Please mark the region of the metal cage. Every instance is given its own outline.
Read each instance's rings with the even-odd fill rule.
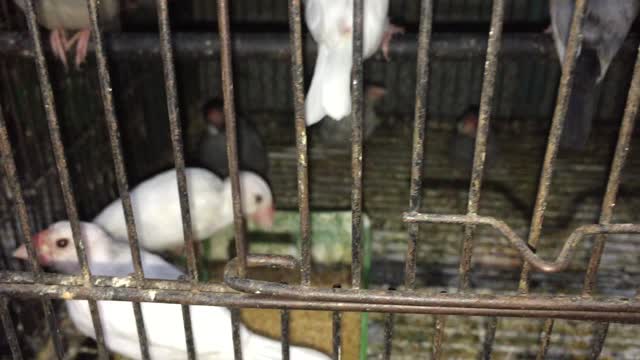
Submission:
[[[304,115],[303,42],[300,0],[289,0],[290,49],[297,152],[297,184],[302,246],[299,258],[248,254],[240,198],[236,141],[227,142],[233,195],[236,257],[226,265],[223,284],[202,282],[197,271],[190,216],[172,44],[166,0],[157,0],[160,47],[174,160],[177,171],[189,277],[181,281],[146,280],[142,267],[112,91],[112,84],[101,30],[98,25],[97,0],[88,0],[102,98],[118,188],[124,207],[135,274],[127,279],[93,276],[89,269],[80,232],[79,217],[63,146],[53,91],[32,1],[28,0],[26,15],[55,161],[67,214],[71,222],[82,273],[77,276],[47,274],[41,271],[30,236],[33,232],[29,220],[26,201],[18,176],[6,123],[0,108],[0,144],[5,176],[14,199],[21,233],[29,254],[30,272],[0,271],[0,312],[6,335],[15,359],[23,358],[7,303],[11,297],[40,299],[50,328],[58,358],[65,356],[50,299],[89,299],[100,357],[106,358],[107,352],[96,302],[102,300],[131,301],[136,318],[141,351],[145,359],[150,358],[140,302],[161,302],[182,304],[189,359],[196,359],[188,305],[224,306],[234,309],[249,307],[282,309],[282,358],[289,359],[288,312],[291,308],[334,311],[334,358],[340,358],[340,312],[380,312],[386,314],[384,359],[390,358],[395,313],[429,314],[436,317],[436,331],[433,340],[433,358],[441,357],[447,315],[490,316],[484,356],[490,358],[498,317],[518,317],[546,319],[539,346],[538,358],[545,358],[555,319],[572,319],[598,322],[592,353],[596,358],[602,349],[610,322],[640,324],[640,299],[594,296],[597,272],[608,234],[640,232],[640,224],[612,223],[613,212],[640,102],[640,56],[636,62],[598,223],[579,227],[569,235],[556,259],[546,261],[536,254],[558,151],[558,143],[567,111],[586,0],[577,0],[556,103],[528,237],[523,239],[500,219],[478,215],[487,142],[505,14],[505,0],[494,0],[481,94],[479,126],[475,146],[466,214],[433,214],[420,212],[424,156],[428,81],[432,43],[433,0],[421,1],[417,57],[414,124],[409,207],[402,217],[408,229],[404,287],[397,290],[369,290],[361,288],[362,257],[361,242],[363,190],[363,59],[362,54],[363,0],[354,0],[354,45],[352,79],[353,132],[352,137],[352,238],[351,287],[326,289],[311,286],[311,247],[307,139]],[[436,293],[416,289],[416,251],[420,226],[424,223],[464,224],[464,236],[459,269],[459,287],[456,293]],[[475,230],[479,226],[489,226],[498,231],[517,251],[524,260],[517,293],[510,295],[481,295],[472,292],[469,278]],[[531,271],[560,272],[566,269],[583,237],[596,234],[581,296],[529,294],[529,280]],[[236,124],[228,0],[217,0],[225,117],[228,138],[236,139]],[[301,273],[301,284],[281,284],[247,278],[247,268],[263,266],[293,269]],[[236,360],[242,358],[238,328],[238,311],[231,311],[235,332],[233,337]]]

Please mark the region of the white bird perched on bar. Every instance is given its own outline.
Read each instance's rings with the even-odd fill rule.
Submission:
[[[50,30],[49,40],[54,54],[67,68],[67,60],[66,53],[76,42],[75,64],[77,69],[85,61],[91,34],[91,27],[87,0],[31,0],[33,4],[38,23]],[[99,11],[98,15],[104,30],[110,30],[120,28],[120,5],[119,0],[98,0]],[[27,0],[13,0],[25,12]],[[67,38],[66,31],[77,31],[71,38]]]
[[[150,250],[165,250],[183,246],[184,240],[180,202],[178,192],[176,170],[172,169],[161,173],[139,184],[130,193],[137,233],[140,245]],[[210,237],[219,230],[233,222],[233,204],[230,179],[222,180],[208,170],[197,168],[185,168],[189,198],[189,204],[194,240],[202,240]],[[244,214],[260,226],[268,227],[272,225],[275,210],[269,185],[259,176],[250,172],[240,172],[240,184]],[[119,199],[111,203],[94,218],[93,222],[101,226],[113,237],[120,240],[129,238],[122,203]]]
[[[141,306],[150,355],[155,359],[187,359],[187,353],[181,306],[176,304],[142,302]],[[234,359],[230,310],[220,307],[191,305],[190,310],[194,343],[198,359]],[[89,267],[93,275],[126,277],[134,271],[128,244],[114,240],[96,224],[81,223],[81,230],[84,240]],[[106,345],[109,350],[132,359],[142,359],[132,303],[121,301],[97,301]],[[46,230],[35,235],[33,240],[40,264],[68,274],[79,274],[80,267],[72,237],[71,226],[67,220],[50,225]],[[282,359],[281,342],[254,333],[240,324],[240,334],[244,359]],[[184,274],[160,257],[145,251],[141,252],[143,269],[147,278],[175,280]],[[66,306],[72,321],[81,333],[95,339],[95,333],[87,300],[66,300]],[[330,359],[325,355],[312,349],[290,346],[290,359],[309,360]],[[27,250],[23,245],[14,252],[14,257],[22,259],[27,259]]]
[[[593,118],[597,112],[602,81],[606,74],[611,62],[621,47],[640,9],[640,0],[587,0],[583,22],[582,41],[578,50],[572,91],[569,101],[565,123],[560,145],[565,148],[582,150],[586,144],[591,130]],[[564,61],[569,34],[575,8],[575,1],[569,0],[550,0],[551,28],[560,63]]]
[[[313,125],[327,116],[339,121],[351,112],[351,98],[350,94],[351,84],[353,20],[353,0],[305,0],[305,18],[307,26],[318,46],[318,52],[312,81],[305,102],[306,122],[308,126]],[[388,59],[388,47],[393,34],[404,32],[402,29],[391,24],[387,16],[389,5],[389,0],[369,0],[364,2],[363,37],[363,58],[365,59],[373,55],[382,46],[383,55]]]

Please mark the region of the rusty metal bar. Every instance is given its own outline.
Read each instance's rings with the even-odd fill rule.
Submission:
[[[601,311],[608,312],[612,311],[625,312],[631,314],[640,309],[640,302],[625,298],[617,300],[610,299],[605,306],[592,298],[580,298],[561,296],[546,297],[542,296],[498,296],[480,295],[419,292],[414,290],[394,291],[380,290],[308,288],[264,281],[241,278],[238,275],[237,259],[232,259],[226,264],[224,278],[226,283],[231,287],[241,292],[265,296],[271,296],[283,299],[296,299],[308,301],[323,301],[330,302],[335,301],[374,304],[386,304],[420,306],[465,306],[474,308],[509,309],[520,309],[524,312],[531,310],[538,310]],[[248,258],[248,265],[253,267],[266,266],[278,267],[291,270],[295,270],[297,266],[295,258],[288,256],[262,255],[253,255]],[[554,299],[551,303],[544,299]]]
[[[102,300],[152,302],[229,307],[320,310],[321,311],[403,313],[445,315],[478,316],[497,316],[527,318],[555,318],[573,320],[582,320],[605,321],[620,323],[640,324],[640,304],[631,299],[604,299],[590,298],[586,299],[560,296],[494,296],[480,295],[443,298],[438,295],[422,295],[418,292],[412,292],[416,297],[411,305],[400,304],[396,301],[381,301],[377,295],[360,295],[360,302],[347,302],[340,293],[331,294],[332,289],[327,289],[330,293],[325,295],[326,301],[307,294],[301,294],[304,299],[300,300],[293,296],[279,298],[262,295],[192,292],[189,297],[181,290],[122,288],[105,288],[78,286],[30,284],[3,284],[0,288],[0,294],[20,298],[48,298],[82,300]],[[343,291],[358,291],[354,289],[339,289]]]
[[[390,360],[392,351],[393,334],[394,326],[394,319],[395,315],[393,313],[389,313],[385,315],[384,336],[384,345],[383,360]]]
[[[242,360],[243,357],[242,352],[241,342],[240,325],[240,310],[237,308],[231,308],[230,311],[231,315],[232,331],[232,336],[234,352],[234,360]]]
[[[233,54],[239,57],[257,57],[274,60],[287,60],[291,59],[290,35],[281,33],[234,33],[232,44]],[[105,46],[112,58],[118,60],[146,59],[159,56],[161,52],[156,33],[128,33],[105,33]],[[431,54],[438,58],[446,58],[465,59],[469,57],[484,56],[487,50],[487,35],[478,33],[468,33],[461,37],[459,33],[436,33],[432,35]],[[174,32],[172,36],[174,47],[174,54],[177,58],[190,60],[199,59],[216,59],[219,55],[221,47],[217,32]],[[516,33],[504,33],[503,37],[501,57],[531,56],[555,60],[557,56],[553,42],[547,34]],[[35,54],[32,50],[32,44],[28,35],[20,32],[0,32],[0,55],[15,58],[34,58]],[[414,34],[406,34],[390,43],[389,53],[394,58],[416,58],[418,49],[416,45],[418,37]],[[304,45],[303,50],[305,54],[314,55],[317,50],[317,46],[309,35],[305,35],[303,39]],[[628,38],[619,53],[626,55],[636,51],[638,39]],[[371,57],[377,61],[383,61],[382,54],[376,54]],[[89,44],[89,53],[94,49],[93,44]],[[44,51],[49,51],[48,46]]]
[[[602,351],[604,347],[604,344],[606,340],[609,328],[609,323],[605,322],[596,322],[594,325],[594,329],[592,337],[591,344],[590,358],[595,360],[599,358]]]
[[[36,61],[36,67],[53,149],[55,162],[59,177],[66,212],[71,224],[73,238],[79,262],[86,285],[89,285],[91,275],[81,233],[78,215],[65,156],[56,111],[55,102],[42,46],[40,39],[40,35],[32,0],[28,0],[23,3],[27,20],[27,24],[33,45]],[[46,316],[51,329],[54,345],[58,357],[62,358],[64,354],[57,324],[50,303],[43,302]],[[96,335],[96,339],[99,345],[99,356],[105,359],[106,353],[100,343],[105,344],[102,335],[102,327],[99,314],[91,310],[93,325]],[[22,196],[18,201],[20,207],[24,206],[26,210]],[[91,309],[95,310],[95,302],[89,301]],[[30,237],[31,231],[24,233],[24,237]],[[31,230],[23,223],[22,227],[26,230]],[[35,254],[32,247],[30,257]],[[13,168],[15,176],[15,166],[13,162]],[[39,271],[39,268],[34,268],[34,271]],[[36,258],[31,258],[32,263]]]
[[[424,222],[458,224],[478,224],[489,225],[501,233],[518,251],[523,258],[535,268],[544,272],[559,272],[564,270],[568,266],[570,261],[576,250],[577,246],[584,236],[608,233],[622,233],[635,234],[640,233],[640,224],[611,224],[607,225],[595,224],[581,226],[574,230],[565,242],[558,255],[555,261],[545,261],[535,254],[527,245],[524,240],[517,235],[507,224],[500,220],[494,218],[474,215],[448,215],[430,214],[406,213],[402,216],[405,222]]]
[[[157,12],[160,37],[160,47],[163,66],[167,104],[170,127],[170,134],[174,158],[180,204],[185,245],[185,249],[190,280],[194,282],[198,282],[198,275],[189,202],[188,189],[185,172],[185,164],[182,140],[182,133],[180,125],[180,117],[177,94],[177,89],[171,40],[171,32],[169,22],[167,0],[156,0]]]
[[[160,37],[160,44],[163,67],[169,119],[171,140],[174,158],[181,213],[189,280],[194,283],[199,282],[189,203],[188,188],[185,171],[185,164],[180,123],[174,64],[171,41],[171,32],[169,22],[167,0],[156,0],[157,12]],[[195,359],[195,348],[194,348],[190,315],[188,307],[182,308],[186,345],[189,359]]]
[[[23,358],[18,339],[16,333],[15,326],[8,307],[8,299],[5,297],[0,297],[0,317],[2,320],[5,335],[11,351],[14,360],[22,360]]]
[[[351,95],[352,137],[351,135],[352,151],[351,163],[352,167],[352,193],[351,198],[352,220],[352,267],[351,272],[353,289],[360,289],[362,277],[362,246],[361,242],[362,228],[362,209],[363,143],[363,50],[364,0],[353,0],[353,28],[352,50]]]
[[[418,44],[418,54],[416,74],[416,83],[415,110],[411,170],[411,180],[409,205],[410,211],[419,211],[421,200],[423,164],[424,160],[424,150],[425,128],[429,71],[429,59],[433,18],[433,0],[423,0],[421,4],[421,15]],[[405,266],[405,277],[404,286],[411,289],[415,287],[416,265],[416,253],[419,230],[418,224],[408,224],[408,230],[409,238]]]
[[[582,20],[585,13],[586,0],[576,0],[576,2],[567,45],[565,58],[563,62],[558,95],[550,131],[538,188],[533,215],[529,231],[528,244],[535,249],[538,243],[541,233],[549,190],[551,184],[554,166],[558,150],[558,145],[566,117],[568,106],[573,84],[573,80],[576,61],[582,38]],[[523,265],[518,289],[523,293],[529,293],[529,281],[530,263],[526,261]]]
[[[217,0],[218,19],[221,47],[220,57],[222,73],[222,86],[224,105],[229,173],[229,178],[231,182],[233,205],[236,251],[240,266],[240,273],[243,278],[246,270],[246,258],[248,250],[245,233],[245,226],[242,208],[241,193],[239,180],[238,157],[234,92],[234,87],[232,69],[232,61],[228,1],[226,0]]]
[[[100,84],[100,90],[102,97],[105,114],[105,119],[107,126],[118,189],[122,203],[135,275],[138,281],[144,283],[144,272],[141,261],[140,251],[127,178],[121,147],[120,135],[113,102],[111,81],[103,44],[103,36],[99,26],[99,15],[96,0],[88,0],[88,6],[92,31],[94,36],[96,57]],[[140,304],[132,302],[141,351],[142,359],[150,359],[143,317]]]
[[[289,16],[290,34],[292,87],[294,96],[295,128],[296,132],[298,201],[300,217],[301,241],[301,284],[307,286],[311,285],[311,245],[308,177],[308,159],[304,96],[304,75],[301,16],[301,0],[289,0]]]
[[[498,317],[490,317],[486,325],[486,331],[483,343],[483,348],[482,359],[486,360],[490,360],[492,356],[494,341],[495,343],[495,337],[497,329],[498,321]]]
[[[167,280],[145,279],[144,284],[133,277],[92,276],[91,282],[92,286],[101,287],[146,288],[159,288],[169,290],[198,291],[211,292],[233,292],[235,291],[222,284],[210,283],[199,283],[195,284],[177,280]],[[59,285],[80,286],[84,284],[84,280],[80,276],[51,273],[42,273],[39,278],[30,272],[10,271],[0,271],[0,283],[37,283],[47,285]]]
[[[552,332],[554,324],[554,319],[546,319],[543,326],[542,330],[540,334],[540,344],[536,358],[536,360],[544,360],[548,351],[549,346]]]
[[[335,311],[332,315],[332,360],[341,360],[341,312]]]
[[[65,359],[64,348],[62,341],[62,335],[59,328],[54,309],[52,303],[49,299],[41,298],[41,301],[43,308],[47,325],[49,329],[57,359],[61,360]]]
[[[32,279],[41,279],[46,275],[42,271],[36,259],[36,253],[32,244],[32,240],[30,236],[32,232],[30,226],[23,194],[16,172],[16,167],[8,137],[7,131],[3,115],[4,113],[0,104],[0,148],[5,177],[7,179],[15,200],[16,204],[19,223],[23,237],[23,243],[26,247],[32,272],[28,273]],[[50,300],[41,298],[41,303],[45,316],[45,320],[49,329],[54,347],[55,354],[57,359],[64,359],[64,348],[61,340],[61,336],[54,311]],[[79,279],[78,284],[84,284],[83,280]]]
[[[195,346],[193,337],[192,324],[191,318],[190,309],[189,305],[184,305],[184,303],[181,307],[183,320],[184,324],[186,345],[188,359],[193,360],[197,359]],[[213,323],[212,326],[216,326]]]
[[[432,350],[432,359],[436,360],[441,359],[442,355],[442,345],[444,341],[445,335],[445,330],[447,318],[446,316],[436,316],[435,323],[435,333],[433,341]]]
[[[479,112],[479,119],[475,141],[473,161],[469,190],[467,209],[467,215],[477,215],[479,204],[484,169],[492,106],[495,90],[495,82],[498,64],[498,57],[501,48],[502,32],[504,17],[504,0],[493,0],[492,17],[486,56]],[[459,270],[459,291],[467,291],[470,283],[469,275],[474,247],[473,240],[475,225],[467,224],[464,228],[464,233]]]
[[[614,158],[613,158],[605,193],[602,203],[599,223],[603,225],[609,225],[612,219],[623,168],[628,154],[630,150],[630,145],[637,114],[640,103],[640,56],[637,56],[633,77],[631,82],[622,122],[618,137]],[[591,295],[595,289],[597,272],[606,241],[606,236],[597,236],[591,255],[585,278],[583,292],[584,295]]]
[[[108,360],[109,356],[107,350],[104,337],[104,332],[102,326],[95,326],[95,330],[94,328],[96,338],[98,357],[101,360]],[[93,324],[100,324],[100,314],[97,303],[96,301],[88,301],[91,316]]]
[[[281,332],[282,356],[282,360],[289,360],[290,356],[290,334],[289,336],[290,330],[290,317],[289,310],[283,309],[281,312]]]

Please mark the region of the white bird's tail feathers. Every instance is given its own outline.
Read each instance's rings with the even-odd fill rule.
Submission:
[[[305,102],[306,121],[308,127],[320,121],[327,115],[336,120],[340,120],[351,113],[351,106],[350,85],[352,61],[352,48],[349,44],[333,48],[320,44],[312,82]]]

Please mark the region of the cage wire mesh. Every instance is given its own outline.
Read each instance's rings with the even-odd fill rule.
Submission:
[[[392,1],[390,14],[416,29],[393,44],[391,64],[376,58],[364,65],[361,45],[364,0],[354,0],[354,34],[351,149],[327,150],[310,147],[304,117],[304,86],[316,48],[303,32],[300,1],[237,1],[197,2],[176,8],[176,21],[217,22],[218,32],[172,33],[167,0],[156,1],[158,35],[138,33],[102,36],[96,0],[88,0],[97,71],[69,75],[47,62],[31,0],[25,10],[27,33],[14,31],[21,21],[3,1],[0,46],[3,84],[0,117],[0,148],[3,160],[0,312],[6,345],[14,359],[33,357],[32,349],[49,346],[54,357],[65,359],[70,334],[62,333],[56,299],[88,299],[99,359],[108,357],[98,300],[130,301],[136,320],[141,358],[150,358],[141,302],[181,303],[188,358],[196,358],[189,304],[230,307],[235,358],[242,358],[239,308],[278,308],[283,359],[290,357],[291,317],[296,310],[319,310],[329,314],[332,358],[346,355],[343,338],[369,334],[370,348],[360,354],[386,358],[407,358],[430,351],[432,358],[512,356],[546,358],[570,352],[577,357],[600,357],[607,339],[616,339],[606,357],[635,358],[640,348],[629,342],[630,325],[640,322],[637,259],[638,223],[636,207],[638,159],[630,153],[640,96],[640,57],[631,69],[637,40],[627,41],[606,81],[598,117],[603,126],[587,156],[562,157],[557,146],[567,112],[586,1],[577,0],[565,59],[560,70],[550,40],[541,36],[504,32],[505,25],[543,22],[549,9],[539,1]],[[202,94],[223,96],[228,138],[236,139],[236,118],[247,113],[265,113],[259,128],[272,139],[272,184],[278,201],[299,212],[300,250],[297,257],[251,253],[240,201],[233,201],[235,257],[226,263],[222,282],[207,282],[199,272],[189,210],[185,172],[192,134],[200,130],[180,119],[196,116]],[[130,186],[169,164],[176,166],[184,233],[187,275],[179,281],[145,279],[129,191]],[[124,279],[90,274],[78,223],[119,196],[123,203],[135,273]],[[351,262],[342,286],[322,287],[313,281],[311,215],[313,208],[351,208]],[[45,273],[38,264],[31,235],[61,217],[70,219],[82,270],[78,276]],[[471,173],[448,169],[436,154],[448,146],[439,134],[451,132],[455,110],[471,102],[481,105]],[[383,82],[394,96],[383,100],[389,118],[413,119],[411,128],[387,123],[385,136],[378,136],[363,150],[363,88],[365,79]],[[363,204],[378,230],[373,242],[373,253],[389,255],[372,263],[372,274],[380,279],[372,290],[363,287]],[[522,147],[505,153],[502,166],[486,165],[490,126],[494,121],[504,128],[498,139]],[[432,32],[436,23],[490,22],[488,34],[462,36]],[[299,273],[298,283],[257,280],[254,267],[275,267]],[[234,33],[230,24],[289,24],[289,34]],[[237,143],[231,140],[228,150],[233,199],[240,200]],[[26,265],[11,258],[11,251],[24,242],[30,256]],[[353,327],[366,312],[371,314],[370,328]],[[583,334],[588,344],[572,344],[565,334]],[[575,189],[578,194],[566,202],[564,187]],[[194,86],[182,88],[182,79],[199,78]],[[277,126],[270,119],[284,114],[288,120]],[[555,229],[568,229],[544,234],[542,223]],[[79,100],[100,97],[102,104]],[[166,101],[166,107],[157,106],[159,96]],[[622,119],[618,130],[610,119]],[[533,133],[545,136],[524,140]],[[550,128],[543,120],[552,116]]]

